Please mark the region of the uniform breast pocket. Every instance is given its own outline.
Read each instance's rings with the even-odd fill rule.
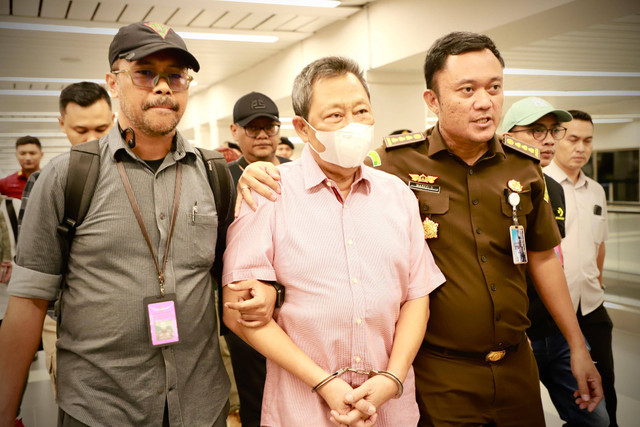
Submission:
[[[215,258],[215,249],[217,233],[217,226],[218,222],[216,214],[199,214],[195,215],[189,214],[186,217],[187,224],[188,250],[189,257],[188,264],[191,268],[203,267],[208,268],[212,265]]]
[[[440,193],[421,192],[417,195],[419,200],[420,214],[423,221],[423,228],[425,233],[425,237],[429,246],[435,248],[445,248],[451,245],[451,236],[448,235],[447,225],[445,220],[445,216],[449,210],[449,194],[445,191],[440,191]]]
[[[526,225],[526,215],[532,212],[533,208],[533,204],[531,198],[531,193],[530,189],[526,189],[519,193],[518,192],[520,200],[519,203],[516,207],[516,213],[518,220],[521,225]],[[509,192],[502,197],[501,203],[503,216],[504,215],[512,219],[513,213],[513,207],[509,204],[508,199]]]

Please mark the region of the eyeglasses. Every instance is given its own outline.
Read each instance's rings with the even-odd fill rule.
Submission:
[[[263,127],[255,126],[248,126],[244,128],[246,135],[252,138],[258,137],[258,136],[263,129],[268,137],[274,136],[277,134],[280,128],[280,124],[273,123]]]
[[[508,132],[528,132],[532,135],[535,140],[543,142],[549,132],[554,140],[559,140],[563,138],[566,134],[567,128],[560,126],[550,128],[546,128],[541,126],[537,126],[526,129],[516,130],[512,130]]]
[[[160,78],[165,78],[171,90],[177,92],[184,91],[188,89],[193,77],[188,75],[185,73],[160,73],[154,70],[139,69],[141,70],[120,70],[112,71],[113,74],[127,73],[131,79],[133,84],[139,87],[150,89],[152,89],[157,86]]]

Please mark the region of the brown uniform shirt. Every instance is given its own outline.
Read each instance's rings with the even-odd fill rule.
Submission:
[[[446,283],[430,295],[430,317],[425,340],[431,344],[460,351],[475,352],[486,352],[519,343],[530,323],[527,317],[528,302],[525,275],[526,264],[514,265],[508,229],[513,223],[511,206],[507,201],[509,180],[517,180],[522,186],[517,214],[519,222],[526,230],[526,245],[528,250],[536,251],[549,250],[561,242],[550,205],[545,199],[545,185],[541,169],[536,160],[516,150],[502,144],[496,135],[490,142],[488,152],[471,167],[449,151],[436,126],[427,131],[427,141],[390,149],[381,148],[377,150],[381,163],[377,168],[396,175],[412,186],[418,199],[422,220],[429,218],[438,224],[437,237],[426,239],[437,264],[447,279]],[[428,184],[412,184],[410,174],[419,176],[424,174]]]

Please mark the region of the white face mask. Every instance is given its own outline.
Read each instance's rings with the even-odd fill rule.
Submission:
[[[307,122],[312,129],[316,132],[316,137],[325,147],[325,151],[319,152],[310,144],[311,147],[323,160],[344,168],[353,168],[361,165],[367,155],[373,148],[374,143],[373,138],[373,125],[368,125],[355,122],[351,122],[346,126],[336,131],[319,131],[314,128]]]

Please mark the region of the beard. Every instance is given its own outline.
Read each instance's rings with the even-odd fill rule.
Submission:
[[[182,115],[180,107],[176,101],[170,97],[164,96],[158,97],[143,103],[141,109],[135,111],[125,97],[120,96],[120,108],[122,112],[127,118],[133,127],[147,135],[153,137],[165,136],[172,133],[176,128]],[[154,112],[148,110],[158,106],[168,107],[162,117],[158,117]]]

